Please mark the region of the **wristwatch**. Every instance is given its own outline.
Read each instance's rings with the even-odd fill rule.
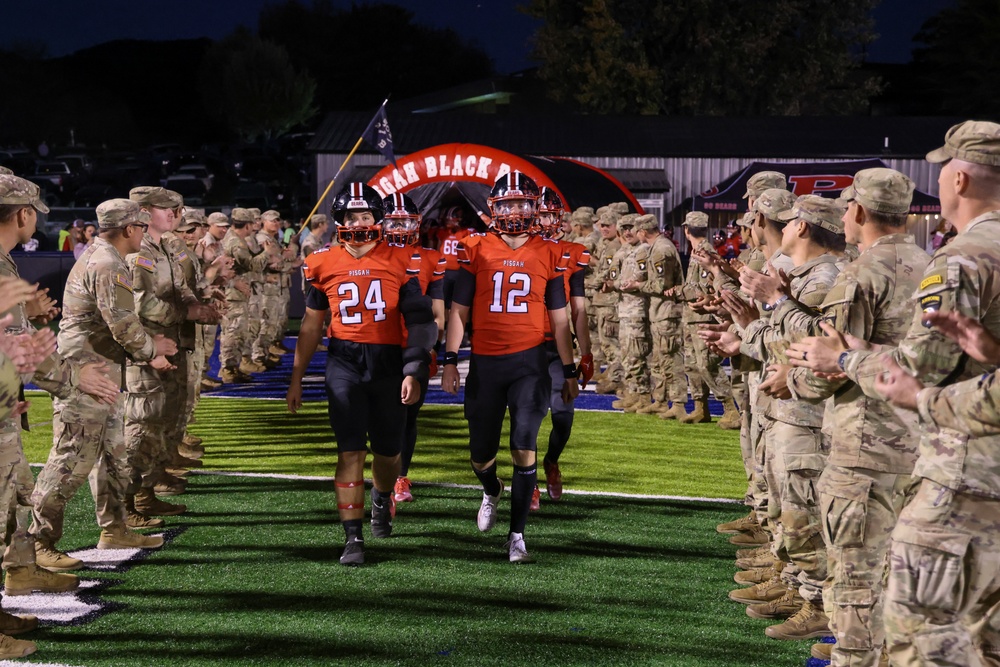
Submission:
[[[838,356],[837,364],[841,371],[845,371],[845,365],[850,351],[844,351]]]

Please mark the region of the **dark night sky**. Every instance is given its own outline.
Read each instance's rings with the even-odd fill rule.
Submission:
[[[9,47],[16,42],[45,42],[49,56],[60,56],[107,41],[124,38],[158,40],[201,37],[222,38],[240,24],[255,30],[259,11],[269,0],[35,0],[30,2],[8,3],[0,27],[0,46]],[[514,9],[520,0],[385,0],[412,10],[416,22],[437,27],[453,27],[486,51],[493,59],[499,73],[508,73],[532,66],[527,57],[529,38],[537,23]],[[911,39],[924,21],[945,7],[953,5],[956,0],[883,0],[875,11],[876,30],[881,36],[868,50],[869,61],[899,63],[908,61],[913,46]],[[340,6],[348,6],[348,0],[336,0]]]

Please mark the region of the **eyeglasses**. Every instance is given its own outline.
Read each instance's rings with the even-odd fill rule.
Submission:
[[[132,227],[137,227],[141,229],[144,233],[148,230],[150,224],[138,222],[136,223],[132,223],[127,226]]]

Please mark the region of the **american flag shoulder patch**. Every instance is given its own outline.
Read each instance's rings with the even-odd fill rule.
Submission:
[[[118,272],[115,275],[115,283],[125,288],[131,292],[133,289],[129,277],[122,273]]]
[[[141,267],[151,272],[155,271],[155,264],[153,260],[139,254],[136,258],[136,264]]]

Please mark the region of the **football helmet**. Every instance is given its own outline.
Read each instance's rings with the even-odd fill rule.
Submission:
[[[452,206],[447,208],[443,217],[443,223],[445,227],[453,230],[457,230],[462,226],[463,216],[462,210],[460,206]]]
[[[388,242],[406,245],[415,245],[419,240],[421,220],[422,217],[413,201],[407,196],[398,192],[383,198],[384,219],[382,224],[384,237]]]
[[[552,187],[542,186],[537,205],[538,215],[538,225],[541,235],[547,238],[558,238],[563,233],[562,220],[565,209],[562,200]]]
[[[384,216],[383,202],[376,191],[364,183],[358,182],[352,182],[336,196],[332,205],[331,210],[337,229],[338,240],[345,245],[362,245],[379,241],[382,236],[382,223]],[[365,225],[353,224],[349,226],[345,225],[345,217],[348,212],[370,212],[373,218],[373,224]]]
[[[529,177],[516,170],[503,176],[496,181],[488,201],[491,211],[495,230],[502,234],[517,235],[530,233],[537,229],[536,205],[540,194],[537,184]]]

